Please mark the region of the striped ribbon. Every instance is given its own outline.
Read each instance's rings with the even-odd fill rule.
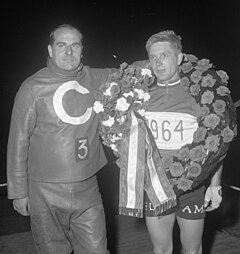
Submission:
[[[121,140],[121,152],[120,173],[119,196],[119,214],[137,217],[143,217],[144,205],[144,192],[145,190],[150,200],[159,213],[163,212],[176,205],[176,196],[164,171],[161,160],[153,135],[142,117],[138,114],[132,111],[131,114],[131,126],[129,134]]]

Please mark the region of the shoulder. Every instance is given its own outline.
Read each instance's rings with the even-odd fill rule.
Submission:
[[[105,72],[106,72],[107,68],[93,68],[87,65],[86,64],[83,68],[83,72],[84,71],[92,75],[96,75],[101,74]]]
[[[47,72],[48,74],[47,68],[43,68],[26,78],[21,84],[18,90],[17,95],[25,98],[31,96],[29,95],[33,95],[34,87],[36,87],[39,83],[39,81],[41,81],[43,77],[47,77]]]
[[[39,70],[34,73],[28,77],[23,81],[22,86],[26,86],[33,85],[35,83],[36,83],[37,80],[44,77],[48,77],[49,76],[49,72],[47,68],[43,68]]]

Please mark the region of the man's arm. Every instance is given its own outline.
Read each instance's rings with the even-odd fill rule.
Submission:
[[[25,86],[20,88],[15,98],[11,119],[9,135],[7,151],[7,171],[8,193],[8,198],[16,200],[18,201],[14,201],[14,208],[22,213],[26,214],[27,209],[28,205],[28,162],[29,144],[31,135],[36,122],[36,115],[34,101],[30,88]]]

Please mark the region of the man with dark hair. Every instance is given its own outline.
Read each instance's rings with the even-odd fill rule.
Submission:
[[[30,215],[31,227],[36,247],[39,253],[48,254],[59,253],[73,253],[105,254],[109,253],[107,247],[105,216],[102,201],[97,182],[96,174],[107,162],[100,140],[98,132],[98,119],[92,108],[94,101],[93,92],[104,82],[108,79],[111,69],[93,69],[83,65],[81,61],[83,47],[82,42],[82,35],[78,29],[68,24],[64,24],[54,29],[51,33],[48,47],[49,57],[46,67],[40,70],[24,81],[17,93],[13,108],[8,142],[7,163],[8,198],[13,200],[13,206],[16,211],[25,216]]]

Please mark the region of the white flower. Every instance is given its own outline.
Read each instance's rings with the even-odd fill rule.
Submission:
[[[124,115],[119,118],[117,120],[120,124],[124,123],[126,119],[126,115]]]
[[[107,96],[111,96],[111,87],[107,88],[103,94]]]
[[[147,75],[151,77],[152,77],[152,75],[151,70],[147,69],[142,69],[141,74],[142,75],[144,76]]]
[[[117,99],[116,108],[116,110],[123,111],[129,110],[128,109],[130,105],[129,102],[128,104],[126,98],[120,97],[122,98]]]
[[[107,88],[103,94],[107,96],[112,96],[111,92],[111,88],[115,85],[119,85],[115,82],[111,82],[109,87]]]
[[[102,121],[102,124],[106,126],[111,127],[114,123],[115,122],[114,117],[109,116],[109,119],[104,121]]]
[[[150,98],[150,94],[147,92],[144,93],[144,99],[143,97],[144,102],[148,101]]]
[[[103,104],[98,101],[95,101],[94,104],[93,109],[96,113],[103,112],[104,112],[104,109]]]
[[[124,98],[125,97],[129,96],[133,97],[134,95],[132,91],[131,91],[127,93],[123,93]]]
[[[120,134],[114,134],[110,137],[110,141],[114,143],[115,143],[116,140],[120,140],[122,137],[122,133],[118,133]]]
[[[141,109],[137,111],[140,115],[144,117],[145,115],[145,109]]]
[[[114,151],[118,152],[117,148],[115,144],[110,144],[110,148]]]
[[[141,89],[139,89],[135,88],[134,91],[135,92],[138,94],[138,97],[141,101],[141,99],[144,99],[144,91]]]
[[[131,81],[135,84],[137,83],[138,79],[135,77],[131,77]]]

